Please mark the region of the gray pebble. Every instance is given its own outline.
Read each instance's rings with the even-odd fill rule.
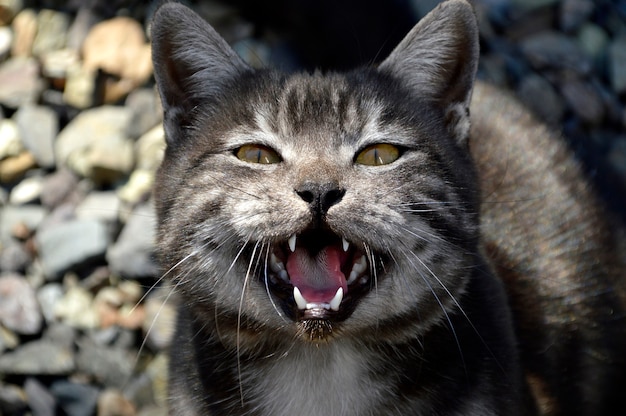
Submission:
[[[64,346],[56,345],[45,339],[41,339],[20,345],[15,351],[7,352],[0,356],[0,373],[11,375],[39,375],[56,376],[67,375],[73,372],[75,368],[74,356],[72,351]]]
[[[25,147],[33,154],[39,166],[46,168],[51,168],[55,166],[54,151],[54,141],[58,131],[58,121],[57,114],[49,107],[27,104],[20,107],[14,117],[19,129],[21,137]]]
[[[110,240],[108,229],[101,221],[93,220],[73,220],[60,225],[43,228],[36,236],[36,243],[45,274],[50,279],[58,279],[67,271],[81,267],[103,258]]]

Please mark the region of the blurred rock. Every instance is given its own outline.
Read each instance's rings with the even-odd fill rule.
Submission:
[[[104,386],[111,387],[123,386],[129,380],[133,370],[134,362],[133,353],[124,349],[99,345],[89,340],[85,339],[79,343],[79,350],[77,356],[77,363],[79,371],[92,377]]]
[[[148,345],[157,350],[163,350],[168,348],[173,337],[176,319],[176,297],[171,287],[167,286],[153,291],[148,297],[145,302],[146,316],[143,327],[145,335]]]
[[[45,386],[35,378],[29,376],[24,383],[24,389],[27,399],[28,405],[33,414],[39,416],[56,416],[56,400]]]
[[[97,73],[91,70],[87,69],[80,65],[76,65],[68,68],[63,97],[64,102],[79,109],[85,109],[90,107],[96,103],[97,83]]]
[[[559,18],[560,27],[566,32],[570,33],[577,30],[587,21],[594,9],[594,2],[590,0],[564,0],[560,3]]]
[[[13,34],[12,30],[8,27],[4,27],[0,26],[0,61],[5,60],[9,54],[13,40]]]
[[[130,125],[129,136],[135,138],[139,137],[145,134],[150,130],[160,126],[162,118],[162,111],[157,91],[152,88],[141,88],[131,92],[125,101],[125,106],[132,110],[133,114],[133,120]]]
[[[122,393],[117,390],[111,389],[107,389],[101,393],[98,399],[97,410],[98,416],[135,416],[137,412],[134,405],[129,400],[124,397]]]
[[[17,156],[23,152],[25,148],[21,138],[17,123],[10,119],[0,119],[0,160],[10,157]]]
[[[77,188],[79,181],[77,176],[68,169],[62,168],[45,178],[41,196],[41,201],[44,206],[50,209],[55,208],[70,197],[70,196]]]
[[[11,21],[22,8],[23,6],[23,0],[0,0],[0,26],[9,24]]]
[[[50,391],[65,416],[80,416],[91,415],[95,413],[99,389],[92,385],[64,380],[57,380],[51,384]]]
[[[69,17],[67,14],[47,9],[42,9],[37,16],[37,30],[33,44],[32,54],[36,56],[39,56],[47,52],[63,49],[66,44],[66,35],[69,25]]]
[[[24,391],[20,388],[18,386],[7,384],[0,382],[0,414],[9,416],[24,415],[29,410]]]
[[[0,85],[3,85],[0,89],[0,103],[10,108],[17,108],[22,105],[28,103],[35,103],[43,90],[44,83],[39,77],[39,65],[35,59],[29,58],[12,57],[0,65]]]
[[[68,167],[80,175],[91,179],[97,183],[111,183],[130,173],[134,164],[134,148],[133,143],[128,137],[129,126],[132,120],[132,111],[124,107],[106,106],[83,111],[75,118],[59,134],[56,141],[56,156],[59,163]]]
[[[11,156],[0,161],[0,183],[5,184],[11,184],[24,177],[27,171],[35,167],[36,163],[35,157],[29,151],[24,151],[16,156]]]
[[[135,168],[152,172],[156,172],[162,161],[166,145],[163,127],[159,124],[151,129],[140,137],[137,141],[136,147],[137,164]]]
[[[5,244],[13,239],[12,230],[19,225],[23,225],[30,230],[36,230],[49,212],[43,207],[36,205],[24,205],[22,206],[6,205],[0,209],[0,243]]]
[[[40,339],[20,345],[16,350],[10,352],[6,352],[0,356],[0,373],[11,375],[35,375],[58,376],[70,374],[75,368],[73,352],[64,346],[56,345],[45,339]]]
[[[37,14],[31,9],[24,9],[15,18],[12,23],[14,38],[11,54],[15,57],[28,57],[32,55],[32,51],[33,45],[37,31]]]
[[[92,307],[93,297],[88,291],[78,286],[73,286],[68,289],[65,294],[56,304],[54,308],[55,317],[60,321],[74,328],[85,329],[95,328],[99,326],[99,318],[96,312]]]
[[[67,271],[76,269],[103,259],[110,239],[107,228],[102,222],[95,220],[73,220],[61,225],[47,227],[39,231],[36,236],[37,249],[47,277],[51,279],[58,279]]]
[[[31,335],[39,333],[42,327],[42,317],[34,290],[24,277],[17,274],[7,274],[0,277],[0,323],[12,330],[20,334]]]
[[[14,205],[21,205],[38,201],[43,190],[44,179],[40,176],[34,176],[25,178],[21,181],[10,191],[9,202]]]
[[[592,23],[585,23],[580,29],[578,33],[578,41],[585,54],[591,58],[597,69],[601,68],[607,53],[607,47],[609,43],[609,37],[605,30],[599,26]]]
[[[85,68],[95,71],[100,69],[109,74],[117,76],[120,80],[112,80],[105,86],[105,102],[110,103],[117,101],[148,80],[152,73],[152,67],[150,47],[146,41],[143,30],[140,24],[134,20],[126,17],[118,17],[96,24],[89,33],[83,44],[82,50]]]
[[[553,126],[558,125],[563,117],[565,109],[561,99],[559,95],[554,88],[551,83],[541,76],[533,74],[530,74],[521,81],[517,91],[519,99],[542,120]]]
[[[569,37],[558,32],[550,31],[546,31],[532,35],[521,41],[521,48],[525,56],[533,66],[538,69],[544,69],[546,68],[570,70],[582,75],[588,74],[592,67],[590,60],[585,54],[576,41]]]
[[[157,274],[159,269],[156,263],[154,256],[155,246],[155,219],[154,208],[149,204],[145,204],[136,208],[133,211],[117,240],[109,249],[107,253],[107,260],[113,273],[117,274],[126,278],[140,278],[153,277]]]
[[[28,266],[32,261],[33,257],[26,249],[23,244],[16,242],[11,242],[1,248],[0,251],[0,269],[4,272],[17,272],[21,273],[25,271]],[[1,305],[0,309],[2,309]]]
[[[569,80],[562,83],[561,88],[561,92],[568,105],[583,122],[594,125],[598,125],[604,120],[605,114],[605,108],[602,99],[594,88],[589,84],[580,80]]]
[[[101,221],[105,223],[111,224],[117,221],[119,217],[119,212],[121,203],[117,195],[114,191],[95,191],[88,194],[84,200],[76,207],[76,217],[79,219],[93,219]]]
[[[612,41],[609,47],[609,52],[608,56],[609,60],[609,74],[613,90],[618,94],[626,93],[626,35],[622,35]]]
[[[56,306],[60,303],[64,296],[64,289],[62,285],[57,283],[48,283],[39,289],[37,293],[37,297],[43,316],[48,324],[57,321],[57,317]]]

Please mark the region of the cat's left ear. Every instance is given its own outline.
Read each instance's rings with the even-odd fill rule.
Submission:
[[[466,144],[469,133],[469,107],[479,56],[479,41],[477,21],[472,7],[466,0],[449,0],[440,4],[417,24],[393,51],[387,59],[380,64],[379,70],[400,79],[417,94],[438,104],[444,112],[449,131],[460,144]]]

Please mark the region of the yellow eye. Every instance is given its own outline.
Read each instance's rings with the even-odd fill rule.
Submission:
[[[246,144],[237,149],[236,153],[236,157],[243,161],[251,163],[268,164],[272,164],[281,162],[281,158],[277,152],[270,148],[259,144]]]
[[[389,164],[397,160],[400,155],[400,150],[395,146],[389,144],[382,143],[376,144],[367,147],[358,154],[355,161],[359,164],[370,166],[377,166]]]

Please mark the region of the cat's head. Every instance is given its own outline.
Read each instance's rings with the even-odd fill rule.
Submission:
[[[477,193],[473,169],[467,149],[469,129],[469,104],[478,56],[477,24],[471,6],[463,0],[445,1],[419,23],[379,67],[363,68],[344,74],[293,74],[250,69],[209,25],[182,4],[168,3],[158,10],[152,24],[153,54],[156,78],[163,103],[167,148],[155,190],[159,222],[159,255],[165,271],[198,317],[213,323],[225,343],[244,336],[257,341],[268,335],[276,339],[329,340],[346,335],[399,338],[442,321],[446,313],[452,313],[467,283],[478,239]]]

